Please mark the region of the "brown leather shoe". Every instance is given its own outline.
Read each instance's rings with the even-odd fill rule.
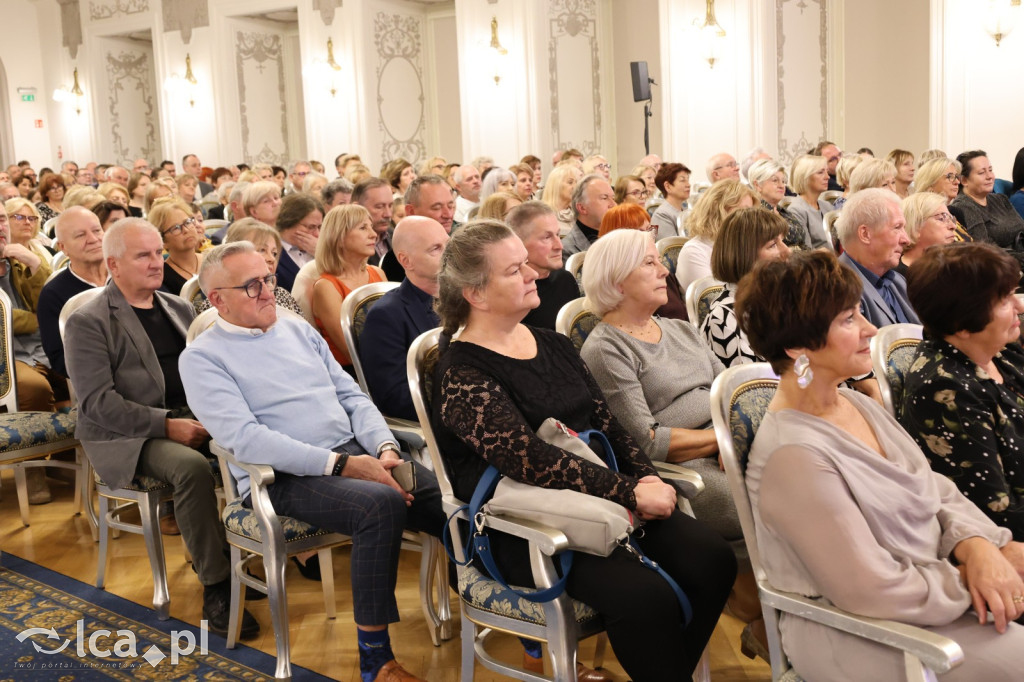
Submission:
[[[392,659],[381,668],[375,678],[375,682],[427,682],[425,679],[414,676],[399,665],[396,660]]]
[[[543,656],[537,658],[531,657],[525,650],[523,653],[523,659],[522,666],[524,670],[540,675],[544,675],[544,661]]]
[[[167,516],[162,516],[159,521],[160,528],[162,535],[175,536],[180,535],[180,530],[173,515],[169,515]]]
[[[592,669],[578,662],[576,668],[578,682],[613,682],[613,678],[603,671]]]

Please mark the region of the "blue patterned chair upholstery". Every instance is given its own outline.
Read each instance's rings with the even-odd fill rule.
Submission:
[[[452,626],[448,596],[446,560],[439,541],[426,533],[405,532],[402,548],[421,552],[420,578],[421,594],[421,605],[433,645],[440,646],[441,642],[452,637]],[[388,292],[398,287],[398,282],[379,282],[361,286],[349,293],[342,302],[341,316],[342,328],[360,386],[365,393],[373,399],[362,368],[359,350],[361,337],[369,311],[376,302]],[[420,425],[412,421],[384,415],[389,428],[415,459],[428,468],[433,469]]]
[[[691,283],[687,288],[685,295],[689,321],[696,326],[700,326],[704,318],[709,314],[711,304],[720,293],[724,287],[723,283],[709,276],[698,279]]]
[[[581,294],[584,293],[582,274],[583,265],[587,253],[584,251],[570,255],[565,262],[565,270],[572,274],[576,281]]]
[[[490,670],[521,680],[574,680],[577,642],[581,639],[602,632],[603,624],[590,608],[564,594],[549,602],[535,603],[520,599],[472,566],[458,566],[462,635],[461,682],[472,682],[477,661]],[[440,330],[436,329],[422,335],[413,343],[408,356],[408,375],[413,398],[442,493],[442,503],[447,515],[455,512],[463,503],[454,495],[445,464],[430,426],[430,402],[438,354],[437,346]],[[537,585],[552,584],[555,575],[551,557],[566,548],[567,541],[562,532],[532,523],[528,525],[489,513],[486,518],[487,527],[528,540]],[[487,643],[492,633],[500,631],[547,643],[552,663],[552,677],[542,677],[494,658],[487,650]],[[449,525],[457,559],[462,560],[462,531],[458,522]],[[605,644],[603,636],[598,642],[594,666],[601,666]]]
[[[916,627],[890,621],[862,618],[816,600],[775,589],[769,582],[760,560],[754,519],[745,481],[745,472],[751,445],[775,392],[778,379],[767,363],[752,363],[729,368],[717,377],[712,386],[711,395],[712,419],[730,489],[735,503],[757,583],[765,622],[772,668],[772,679],[796,682],[801,679],[792,667],[782,648],[779,627],[780,613],[786,613],[901,650],[904,654],[907,679],[916,682],[935,681],[934,672],[943,673],[962,662],[964,653],[953,640]]]
[[[902,405],[903,389],[906,376],[918,354],[917,347],[923,336],[923,326],[915,324],[895,324],[882,327],[872,339],[870,348],[874,373],[878,383],[883,403],[893,416],[898,418]]]
[[[689,238],[683,236],[671,236],[658,240],[656,244],[662,264],[670,271],[670,274],[674,276],[676,272],[679,254],[683,246]]]
[[[3,345],[0,354],[0,438],[0,469],[13,469],[21,519],[25,526],[29,526],[29,509],[26,470],[30,468],[64,468],[76,471],[76,479],[74,508],[76,515],[83,509],[82,503],[88,484],[83,465],[84,455],[75,434],[77,412],[59,413],[19,411],[14,368],[14,358],[12,338],[12,309],[9,297],[0,290],[0,341]],[[75,461],[52,460],[46,458],[52,454],[71,449],[75,451]]]
[[[585,298],[581,297],[565,304],[560,310],[556,318],[555,328],[557,332],[567,336],[572,342],[577,351],[581,349],[588,336],[600,322],[600,318],[585,307]]]

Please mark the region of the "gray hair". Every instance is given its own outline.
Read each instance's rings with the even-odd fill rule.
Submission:
[[[337,194],[352,194],[355,186],[345,178],[339,178],[330,182],[321,189],[321,198],[325,204],[331,203]]]
[[[764,159],[754,162],[746,168],[744,175],[752,185],[759,186],[777,173],[782,171],[784,179],[786,176],[786,169],[782,164],[772,159]]]
[[[578,219],[579,215],[578,208],[578,204],[583,202],[584,193],[589,184],[595,181],[605,179],[602,175],[596,174],[590,174],[585,176],[577,183],[572,196],[570,206],[572,210],[574,217]]]
[[[230,192],[229,197],[229,202],[239,202],[241,201],[245,191],[252,183],[244,182],[236,182]]]
[[[418,206],[422,185],[443,185],[450,190],[450,186],[446,180],[441,176],[436,174],[428,174],[418,176],[412,181],[406,191],[404,198],[406,205]]]
[[[889,220],[889,206],[900,207],[900,197],[890,190],[879,188],[868,188],[851,194],[843,207],[836,224],[836,228],[839,239],[845,248],[855,236],[859,226],[864,225],[875,231]]]
[[[492,157],[486,156],[478,156],[471,161],[469,165],[474,167],[479,171],[481,165],[487,164],[494,167],[494,161]]]
[[[312,166],[309,161],[305,160],[297,160],[291,162],[288,167],[288,175],[294,174],[294,173],[299,165],[308,165],[312,170]]]
[[[145,219],[134,217],[127,217],[117,221],[105,231],[102,246],[104,259],[113,258],[118,259],[124,256],[127,249],[125,241],[126,234],[129,230],[136,229],[143,231],[151,231],[163,240],[159,230],[151,223]]]
[[[515,184],[516,176],[510,171],[501,167],[492,167],[487,176],[482,183],[480,194],[480,199],[481,203],[492,194],[498,191],[498,183],[510,180]]]
[[[461,184],[463,181],[463,174],[464,170],[471,167],[478,171],[478,167],[477,167],[472,164],[467,164],[465,165],[461,165],[455,168],[452,172],[452,177],[457,184]]]
[[[451,335],[467,322],[470,312],[470,306],[463,294],[464,289],[481,289],[488,284],[490,273],[490,264],[486,253],[489,246],[516,236],[505,224],[498,221],[485,219],[469,222],[453,233],[443,252],[438,278],[439,290],[435,308],[440,317],[444,333]]]
[[[246,240],[223,243],[205,252],[198,274],[200,287],[205,295],[209,296],[211,290],[209,285],[212,277],[224,269],[223,260],[230,256],[243,253],[256,253],[256,247],[250,242]]]
[[[747,179],[748,181],[752,181],[749,174],[751,167],[755,164],[763,160],[771,160],[769,159],[755,159],[755,157],[768,153],[764,148],[757,146],[750,151],[744,158],[740,164],[740,170],[742,177]]]
[[[632,272],[643,263],[646,252],[651,239],[647,232],[639,230],[619,229],[604,235],[591,246],[584,261],[582,287],[586,294],[586,307],[598,316],[602,317],[619,306],[624,296],[619,287]]]
[[[322,180],[326,183],[328,179],[325,175],[315,171],[311,171],[304,179],[301,190],[307,193],[311,192],[313,183],[318,180]]]
[[[533,200],[521,204],[513,209],[504,220],[520,239],[525,241],[531,234],[534,221],[545,216],[558,216],[553,208],[542,201]]]

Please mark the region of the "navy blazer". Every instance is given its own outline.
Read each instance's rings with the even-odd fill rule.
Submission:
[[[301,266],[298,265],[284,249],[282,249],[276,271],[277,279],[277,286],[281,287],[291,292],[297,275]]]
[[[406,373],[406,359],[409,347],[420,334],[440,326],[439,318],[433,309],[433,297],[421,290],[406,279],[397,288],[385,294],[371,309],[367,316],[358,346],[362,368],[373,401],[384,415],[417,421]]]
[[[883,298],[877,288],[866,278],[861,270],[845,251],[839,258],[842,263],[854,271],[861,281],[863,289],[861,299],[861,312],[872,324],[879,328],[888,325],[900,323],[898,318]],[[893,280],[893,289],[897,302],[901,307],[908,323],[920,324],[920,320],[911,306],[907,294],[905,277],[898,273],[893,273],[895,276]]]

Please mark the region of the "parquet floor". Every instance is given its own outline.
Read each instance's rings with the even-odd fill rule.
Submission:
[[[95,580],[98,545],[93,543],[85,516],[73,516],[73,493],[70,485],[50,480],[55,501],[47,505],[30,507],[30,526],[23,527],[19,517],[12,473],[5,470],[0,477],[0,549],[90,584]],[[304,580],[292,566],[287,573],[292,662],[344,682],[359,682],[355,629],[352,618],[346,549],[335,552],[337,620],[328,620],[324,614],[320,584]],[[405,552],[401,561],[397,591],[402,621],[391,626],[393,647],[400,662],[411,672],[433,682],[456,682],[459,678],[460,646],[456,624],[456,638],[435,649],[431,644],[418,603],[418,553]],[[124,534],[110,543],[111,557],[107,574],[107,589],[116,595],[147,606],[152,601],[152,584],[142,536]],[[740,622],[723,615],[711,641],[711,678],[717,682],[770,681],[769,667],[759,660],[750,661],[739,653]],[[182,541],[177,537],[165,537],[172,616],[197,626],[201,617],[201,594],[198,582],[184,558]],[[264,628],[259,639],[246,643],[274,656],[274,640],[266,601],[259,601],[249,607]],[[514,638],[506,638],[496,644],[495,651],[512,662],[520,659],[522,649]],[[608,648],[604,666],[621,682],[628,679]],[[476,682],[489,682],[508,679],[477,666]],[[582,661],[593,661],[593,639],[581,643]],[[453,612],[457,614],[457,601],[452,601]]]

